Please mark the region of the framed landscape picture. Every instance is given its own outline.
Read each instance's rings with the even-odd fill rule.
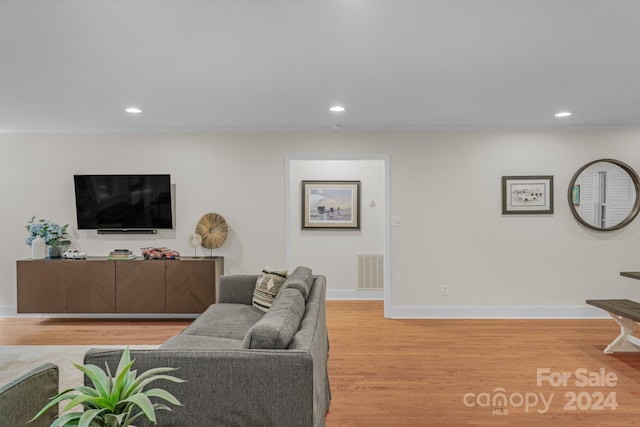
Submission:
[[[553,214],[553,176],[544,175],[546,176],[502,176],[502,214]]]
[[[345,229],[360,230],[360,181],[302,181],[302,229]]]

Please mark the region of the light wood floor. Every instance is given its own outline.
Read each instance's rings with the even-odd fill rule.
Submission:
[[[601,350],[620,332],[612,320],[384,320],[382,302],[327,301],[327,315],[331,347],[329,361],[330,378],[333,398],[326,426],[460,426],[471,425],[494,426],[540,426],[552,424],[559,426],[617,426],[640,425],[640,354],[605,355]],[[0,318],[0,344],[86,344],[159,343],[182,330],[189,321],[125,321]],[[579,368],[596,377],[603,370],[616,385],[588,387],[576,383],[576,372]],[[567,372],[572,374],[565,386],[552,387],[547,380],[537,385],[537,370],[546,368],[553,374]],[[507,405],[493,404],[492,399],[502,391],[510,400]],[[601,402],[604,409],[596,409],[600,394],[604,397],[615,396],[616,409],[612,408],[613,399]],[[528,399],[531,405],[527,410],[520,399]],[[540,399],[540,394],[550,403],[547,409]],[[491,399],[482,408],[476,402]],[[572,395],[578,399],[572,409]]]

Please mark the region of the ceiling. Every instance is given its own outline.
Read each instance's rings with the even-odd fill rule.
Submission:
[[[303,130],[363,130],[640,128],[640,0],[39,0],[0,0],[0,132],[169,132]],[[573,116],[560,120],[553,115],[560,110],[571,110]],[[328,107],[342,104],[347,111],[333,114]],[[131,105],[144,110],[140,115],[124,112]]]

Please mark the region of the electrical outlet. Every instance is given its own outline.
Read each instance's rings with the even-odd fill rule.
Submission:
[[[441,295],[444,296],[448,296],[449,292],[448,285],[442,285],[441,288]]]

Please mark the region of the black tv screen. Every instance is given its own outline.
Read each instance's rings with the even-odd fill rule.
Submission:
[[[76,205],[78,229],[128,230],[133,229],[173,229],[170,174],[159,175],[74,175]]]

